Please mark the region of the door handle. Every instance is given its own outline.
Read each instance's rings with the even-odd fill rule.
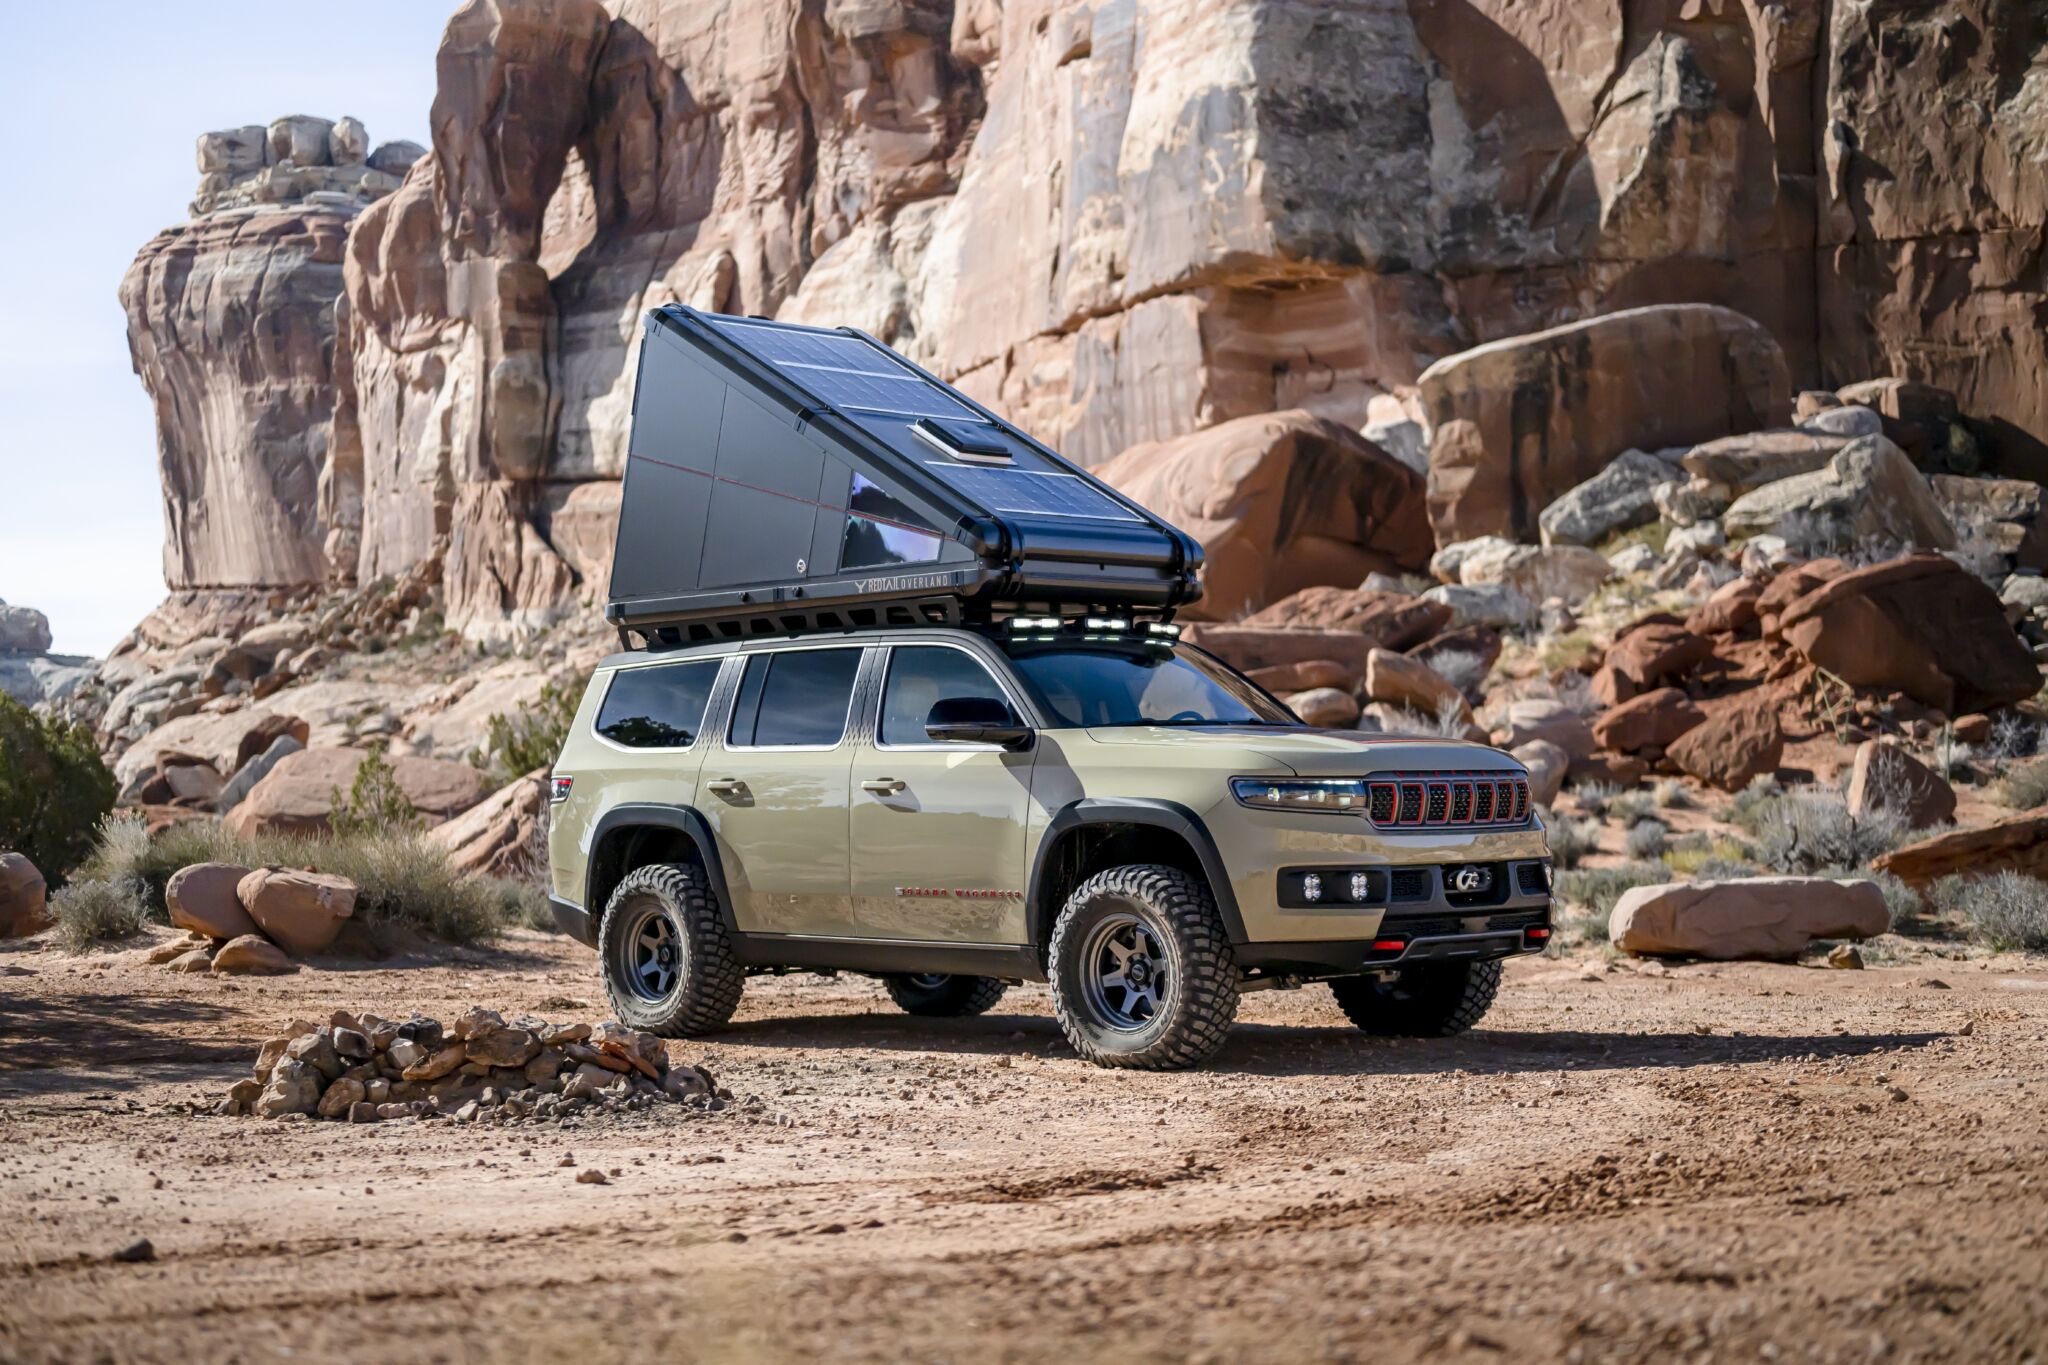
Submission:
[[[892,795],[902,792],[908,786],[904,781],[891,778],[877,778],[863,781],[860,787],[865,791],[882,795]]]
[[[706,784],[707,790],[714,794],[722,796],[737,796],[743,794],[747,789],[745,781],[735,778],[722,778],[712,780]]]

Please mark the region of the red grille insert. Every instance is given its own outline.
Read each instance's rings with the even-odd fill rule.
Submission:
[[[1530,816],[1529,788],[1525,777],[1495,772],[1395,773],[1368,780],[1367,818],[1376,826],[1391,828],[1505,827],[1524,823]]]

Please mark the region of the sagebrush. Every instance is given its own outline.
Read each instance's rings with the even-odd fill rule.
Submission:
[[[1943,911],[1957,915],[1967,923],[1972,938],[1994,950],[2048,952],[2048,883],[2010,870],[1978,878],[1945,878],[1935,889],[1937,904]]]
[[[50,895],[48,907],[61,943],[72,953],[81,953],[101,943],[122,941],[140,932],[149,920],[137,888],[130,882],[88,877],[75,880]]]

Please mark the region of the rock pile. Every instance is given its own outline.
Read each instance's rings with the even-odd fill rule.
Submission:
[[[295,1116],[360,1123],[409,1118],[492,1124],[559,1120],[584,1113],[644,1110],[668,1102],[721,1110],[732,1099],[702,1066],[671,1065],[663,1039],[608,1022],[561,1024],[523,1015],[507,1020],[493,1010],[472,1007],[449,1024],[416,1015],[400,1022],[337,1010],[324,1025],[296,1019],[262,1046],[250,1077],[235,1083],[216,1107],[219,1114],[277,1119]]]

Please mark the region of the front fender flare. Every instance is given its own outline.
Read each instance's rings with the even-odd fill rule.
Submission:
[[[1030,946],[1043,950],[1038,926],[1050,923],[1059,907],[1042,906],[1049,855],[1065,834],[1078,827],[1100,824],[1127,824],[1162,829],[1177,835],[1191,847],[1210,887],[1230,941],[1236,945],[1248,941],[1228,871],[1215,842],[1200,817],[1184,805],[1167,800],[1148,798],[1081,798],[1055,812],[1038,844],[1028,886]]]

